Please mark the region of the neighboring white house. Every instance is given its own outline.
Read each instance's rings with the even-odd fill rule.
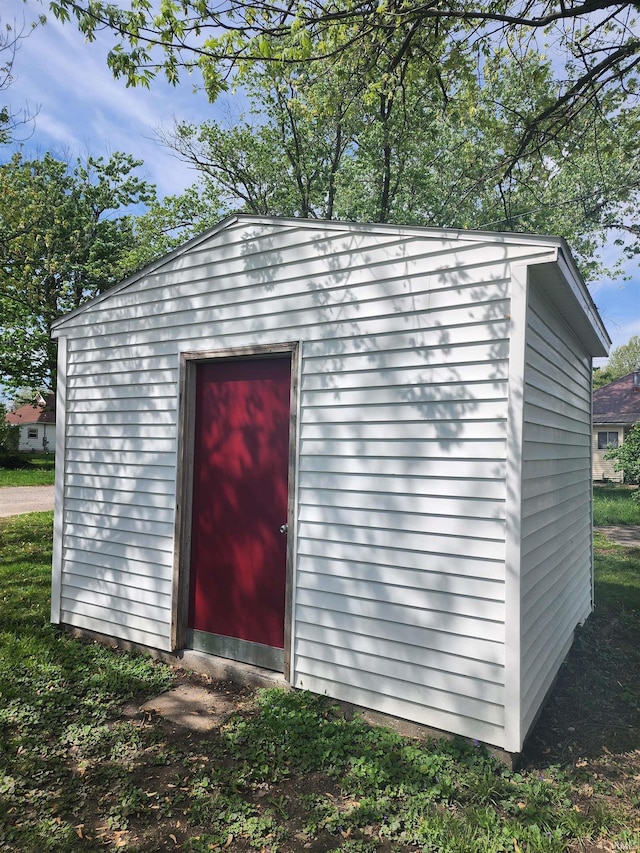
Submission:
[[[640,423],[640,368],[594,391],[593,396],[593,437],[592,442],[593,464],[593,479],[597,481],[605,480],[615,482],[623,482],[624,472],[615,470],[612,461],[604,458],[609,447],[617,447],[623,443],[627,433],[636,423]]]
[[[564,241],[545,237],[234,215],[53,325],[59,346],[56,510],[51,621],[170,654],[188,648],[281,671],[291,685],[487,742],[519,752],[573,638],[574,630],[592,610],[591,469],[591,357],[606,355],[609,339]]]
[[[56,417],[55,396],[51,394],[39,395],[33,404],[26,404],[7,414],[5,419],[10,425],[19,426],[19,438],[18,451],[23,452],[51,452],[55,451]]]

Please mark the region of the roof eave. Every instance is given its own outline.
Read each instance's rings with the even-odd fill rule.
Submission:
[[[562,316],[581,342],[591,357],[607,356],[611,344],[611,340],[566,243],[562,238],[556,238],[557,249],[555,259],[551,262],[543,258],[531,262],[530,266],[536,281],[561,317]]]

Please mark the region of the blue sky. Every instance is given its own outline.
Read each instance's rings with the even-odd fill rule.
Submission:
[[[196,180],[196,173],[174,157],[155,140],[156,129],[172,126],[174,118],[197,122],[226,113],[235,113],[232,97],[226,97],[212,108],[203,92],[194,92],[191,80],[175,88],[158,79],[149,89],[128,89],[122,82],[114,80],[106,64],[106,45],[87,44],[72,25],[62,26],[51,18],[45,26],[36,28],[22,43],[14,64],[14,81],[9,89],[1,94],[1,101],[9,100],[14,110],[27,106],[37,114],[30,137],[22,141],[28,156],[49,151],[62,157],[106,156],[115,151],[124,151],[144,161],[143,174],[157,186],[160,195],[179,193]],[[591,286],[590,290],[615,346],[626,343],[631,336],[640,333],[640,268],[638,260],[626,267],[631,280],[599,281]],[[1,0],[0,24],[29,22],[44,10],[36,0]],[[604,250],[604,259],[614,261],[619,253],[613,245]],[[9,157],[12,151],[5,149],[0,156]]]
[[[2,101],[9,101],[14,111],[27,106],[36,116],[32,127],[17,131],[28,154],[49,151],[62,157],[106,156],[115,151],[124,151],[144,161],[145,177],[157,185],[160,195],[179,193],[196,180],[196,173],[174,157],[155,140],[156,129],[172,126],[174,118],[202,121],[213,115],[213,109],[202,92],[194,95],[192,83],[173,88],[161,79],[149,89],[127,88],[123,82],[115,81],[106,63],[108,41],[88,44],[72,24],[62,25],[49,14],[47,24],[38,27],[21,43],[15,58],[12,84],[1,96]],[[24,21],[28,26],[47,6],[34,0],[2,0],[0,7],[0,24],[16,22],[18,29]]]

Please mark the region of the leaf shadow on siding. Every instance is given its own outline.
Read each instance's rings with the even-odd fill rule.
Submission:
[[[313,295],[319,332],[303,342],[301,386],[300,491],[298,530],[301,565],[298,600],[306,613],[315,612],[318,622],[304,625],[312,639],[299,645],[296,665],[302,686],[314,676],[347,685],[350,691],[384,696],[383,702],[405,701],[480,720],[489,729],[502,723],[504,603],[504,495],[508,353],[508,286],[503,265],[480,282],[454,258],[451,265],[421,275],[421,288],[413,288],[412,256],[395,244],[384,262],[408,265],[391,280],[375,277],[374,265],[371,279],[344,265],[344,258],[360,252],[362,267],[370,257],[358,237],[344,239],[340,253],[328,257],[322,279],[309,278],[305,285]],[[299,624],[314,617],[297,615]]]
[[[298,307],[249,318],[249,331],[232,343],[250,344],[302,337],[299,487],[310,496],[300,500],[296,531],[300,555],[314,571],[299,571],[299,595],[310,593],[317,621],[307,627],[318,631],[307,645],[314,664],[305,664],[298,650],[297,666],[360,691],[419,705],[428,704],[465,717],[483,720],[488,729],[499,724],[503,652],[503,616],[504,434],[494,435],[506,418],[502,375],[507,357],[502,275],[479,282],[455,255],[447,267],[416,270],[415,256],[394,240],[381,260],[379,247],[357,235],[325,244],[319,240],[306,247],[300,261],[324,259],[319,273],[296,278],[290,263],[284,271],[276,243],[261,236],[260,252],[271,259],[267,266],[248,245],[242,247],[249,282],[259,284],[271,297],[294,279],[313,303],[308,315]],[[90,613],[117,613],[131,639],[153,645],[165,643],[171,604],[172,526],[147,519],[156,526],[147,529],[135,515],[143,500],[175,489],[175,452],[157,455],[141,445],[139,465],[120,465],[127,474],[127,501],[102,522],[108,530],[94,533],[91,552],[108,568],[110,581],[94,589],[100,602]],[[127,402],[149,420],[177,401],[142,395]],[[140,585],[116,583],[112,562],[142,579]],[[117,475],[104,482],[99,471],[87,467],[90,483],[118,491]],[[119,358],[137,358],[143,350],[136,344],[119,349]],[[217,344],[215,311],[202,336]],[[146,596],[145,585],[151,577],[158,586],[156,597]],[[164,326],[158,338],[164,346],[173,345]],[[397,269],[393,277],[381,271],[391,264]],[[123,535],[125,516],[133,529]],[[358,264],[344,264],[358,252]],[[159,301],[150,313],[162,313]]]
[[[150,645],[162,645],[163,622],[171,610],[171,569],[173,553],[174,486],[175,482],[175,435],[164,452],[153,449],[158,430],[153,424],[156,416],[169,435],[175,422],[175,403],[164,396],[88,394],[83,388],[69,394],[68,408],[76,427],[68,439],[64,538],[66,579],[63,587],[62,620]],[[91,392],[98,392],[110,378],[106,372],[95,372]],[[119,348],[121,357],[133,353],[134,348]],[[147,434],[140,422],[141,417],[152,426]],[[78,428],[86,416],[88,423],[85,430]],[[132,428],[131,417],[138,423]],[[173,418],[166,415],[173,408]]]
[[[249,275],[252,282],[264,285],[265,292],[270,293],[276,290],[277,280],[273,273],[274,268],[281,269],[283,265],[283,254],[277,247],[275,237],[266,235],[258,228],[254,232],[248,231],[240,246],[240,254],[244,261],[244,271]],[[279,235],[285,233],[287,229],[281,227],[277,229]],[[269,264],[265,266],[265,256],[268,252]]]
[[[272,373],[273,362],[204,364],[198,376],[194,478],[191,608],[190,624],[197,629],[278,647],[283,647],[286,540],[278,530],[287,519],[288,430],[289,412],[288,374]]]

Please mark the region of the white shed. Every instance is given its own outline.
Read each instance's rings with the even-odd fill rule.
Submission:
[[[609,339],[564,241],[547,237],[234,215],[53,325],[59,348],[57,465],[52,622],[167,653],[188,648],[281,671],[291,685],[518,752],[580,624],[592,610],[591,471],[591,357],[606,355]]]

